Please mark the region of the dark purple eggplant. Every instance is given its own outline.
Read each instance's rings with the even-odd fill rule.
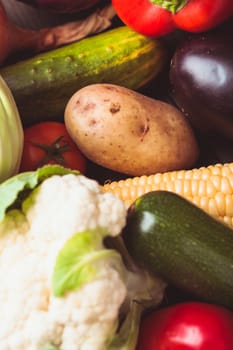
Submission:
[[[194,128],[200,133],[209,135],[220,134],[233,139],[233,38],[232,34],[222,30],[222,32],[207,33],[198,35],[194,35],[184,40],[176,49],[172,58],[169,75],[171,88],[171,95],[177,105],[189,119]]]

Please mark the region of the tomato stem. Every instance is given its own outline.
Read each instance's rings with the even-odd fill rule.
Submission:
[[[152,3],[163,8],[164,9],[169,11],[174,14],[180,10],[187,4],[189,0],[148,0]]]
[[[40,167],[46,164],[50,161],[53,160],[57,163],[61,165],[66,166],[66,162],[63,156],[63,152],[65,152],[69,150],[69,146],[68,142],[63,142],[62,146],[60,143],[64,137],[63,135],[62,135],[49,145],[41,144],[42,143],[31,142],[33,145],[37,147],[42,149],[45,153],[45,155],[37,165],[37,167]]]

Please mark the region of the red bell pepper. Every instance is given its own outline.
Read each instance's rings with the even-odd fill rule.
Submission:
[[[176,29],[180,29],[189,32],[197,33],[209,30],[220,24],[233,15],[233,0],[133,0],[112,0],[112,3],[119,18],[127,25],[136,31],[147,36],[156,37],[162,36],[170,33]]]
[[[229,310],[220,306],[198,302],[185,302],[162,308],[144,317],[142,320],[139,332],[137,350],[212,350],[233,350],[233,313]]]

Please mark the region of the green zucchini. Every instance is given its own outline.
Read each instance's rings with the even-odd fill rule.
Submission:
[[[126,26],[121,26],[68,45],[1,68],[0,73],[7,83],[12,92],[19,110],[22,121],[24,126],[45,120],[54,120],[63,119],[65,107],[70,97],[79,89],[87,85],[94,83],[113,83],[137,90],[145,85],[158,75],[165,65],[167,53],[165,47],[160,41],[148,38],[133,31]]]
[[[222,222],[218,221],[186,199],[174,193],[166,191],[153,191],[139,197],[129,208],[126,225],[123,231],[123,238],[128,251],[137,264],[142,266],[163,279],[169,285],[207,302],[214,303],[233,309],[233,230]]]

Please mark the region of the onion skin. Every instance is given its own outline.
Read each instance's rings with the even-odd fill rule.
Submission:
[[[76,13],[81,11],[86,10],[103,1],[99,0],[16,0],[18,1],[26,3],[32,6],[40,7],[48,10],[51,11],[59,13],[68,13],[66,14]]]
[[[0,65],[5,64],[6,59],[14,56],[14,54],[27,53],[31,55],[41,52],[51,50],[61,46],[81,39],[89,35],[100,32],[108,28],[111,24],[111,20],[115,16],[115,12],[111,4],[93,12],[88,16],[82,19],[79,19],[65,23],[60,25],[43,28],[36,30],[32,30],[18,26],[12,21],[8,17],[4,7],[0,1]]]
[[[12,22],[11,22],[7,16],[5,9],[1,3],[0,4],[0,61],[0,65],[13,53],[15,53],[24,49],[33,48],[34,50],[35,44],[38,45],[39,40],[38,33],[30,30],[26,30],[17,26]]]
[[[202,134],[218,134],[228,138],[233,139],[233,41],[231,33],[223,32],[206,33],[201,35],[192,36],[184,40],[177,48],[171,61],[170,72],[171,93],[174,100],[179,107],[185,114],[193,126]]]

